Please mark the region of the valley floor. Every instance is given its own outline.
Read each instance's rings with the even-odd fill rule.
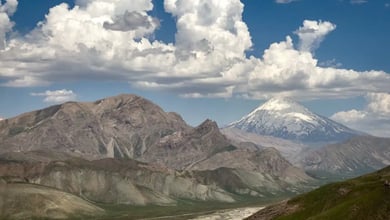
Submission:
[[[212,214],[204,215],[195,218],[192,220],[240,220],[248,217],[259,211],[265,207],[247,207],[245,208],[241,208],[225,210],[218,211]]]
[[[198,220],[228,220],[240,220],[250,216],[259,211],[269,204],[274,204],[282,200],[286,199],[286,197],[282,198],[259,201],[248,201],[236,203],[203,202],[182,201],[176,206],[145,206],[141,207],[131,206],[125,206],[101,207],[109,211],[105,217],[99,218],[101,220],[112,219],[119,220],[126,219],[149,220],[185,220],[189,219]]]
[[[259,211],[264,208],[263,206],[261,207],[246,207],[230,209],[227,209],[215,211],[209,211],[203,212],[191,213],[176,215],[164,216],[152,218],[147,218],[141,220],[155,220],[174,219],[189,218],[192,220],[240,220],[248,217]],[[193,216],[198,216],[196,217]]]

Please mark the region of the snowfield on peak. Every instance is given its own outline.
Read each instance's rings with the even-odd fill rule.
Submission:
[[[273,98],[268,101],[237,121],[232,123],[227,126],[229,128],[236,128],[248,132],[255,133],[261,135],[268,135],[286,139],[314,142],[323,141],[337,141],[344,140],[351,137],[362,133],[360,133],[320,115],[314,113],[302,105],[288,98]]]

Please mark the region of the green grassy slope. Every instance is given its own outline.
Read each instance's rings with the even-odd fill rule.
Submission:
[[[390,188],[385,188],[384,183],[385,179],[390,181],[390,166],[377,172],[346,181],[326,185],[308,193],[296,197],[283,204],[278,204],[260,211],[249,219],[270,219],[287,220],[306,219],[315,220],[320,219],[367,220],[371,219],[380,220],[390,220]]]

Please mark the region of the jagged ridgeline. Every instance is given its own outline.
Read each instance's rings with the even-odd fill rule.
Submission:
[[[283,158],[277,150],[246,143],[233,143],[221,134],[215,121],[207,120],[197,127],[188,126],[178,114],[165,112],[160,107],[141,97],[134,95],[121,95],[92,102],[70,102],[23,114],[0,122],[0,194],[0,205],[1,212],[0,218],[49,218],[54,216],[73,217],[113,214],[112,209],[108,210],[100,204],[112,206],[121,205],[135,205],[139,206],[158,205],[179,205],[184,201],[234,203],[250,199],[261,200],[300,193],[311,188],[312,178]],[[39,205],[23,206],[20,210],[9,208],[19,206],[21,200],[16,198],[34,198],[30,203]],[[57,195],[78,202],[73,205],[60,203],[55,199]],[[54,197],[47,197],[48,193]]]

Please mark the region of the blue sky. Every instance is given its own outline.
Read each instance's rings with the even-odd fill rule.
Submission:
[[[368,130],[379,136],[390,136],[390,61],[390,0],[333,0],[325,1],[303,0],[291,1],[275,0],[229,0],[225,1],[143,0],[126,1],[122,0],[81,0],[77,1],[43,0],[37,2],[29,0],[2,0],[0,13],[0,40],[5,43],[0,45],[0,117],[7,118],[29,111],[69,100],[90,101],[122,93],[134,93],[148,98],[166,110],[180,113],[189,124],[196,125],[209,118],[217,121],[221,126],[238,119],[269,98],[276,96],[288,96],[299,101],[317,113],[330,117],[355,129]]]

